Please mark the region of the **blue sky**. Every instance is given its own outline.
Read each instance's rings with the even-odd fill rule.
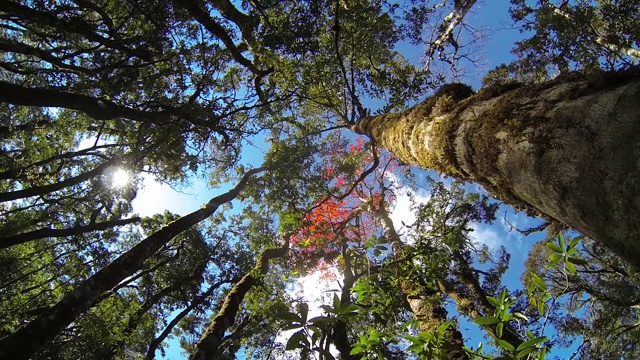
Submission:
[[[473,26],[486,29],[486,38],[476,54],[481,61],[476,68],[469,64],[465,65],[465,75],[461,80],[470,84],[475,89],[479,88],[483,76],[497,65],[510,62],[515,58],[510,52],[514,42],[523,37],[514,26],[508,12],[509,0],[486,0],[476,5],[467,19]],[[503,206],[498,213],[498,218],[493,225],[480,225],[476,228],[475,235],[477,241],[494,248],[504,245],[512,255],[509,269],[504,279],[504,283],[511,291],[521,287],[520,279],[524,266],[526,255],[533,244],[544,235],[539,234],[526,239],[516,231],[510,228],[505,219],[512,224],[524,229],[536,225],[536,221]],[[134,211],[146,216],[166,210],[181,214],[185,214],[195,210],[204,204],[208,199],[221,193],[224,189],[210,189],[207,185],[206,179],[191,178],[187,184],[175,190],[165,184],[156,183],[150,177],[143,180],[144,187],[134,202]],[[467,344],[475,347],[480,342],[487,342],[475,325],[462,326],[465,336],[471,339]],[[247,163],[259,164],[262,160],[263,152],[256,148],[248,148],[242,155]],[[166,358],[172,359],[183,358],[176,341],[171,341]],[[409,204],[399,201],[394,212],[395,218],[406,218]],[[401,52],[405,53],[415,61],[419,61],[423,51],[415,48],[399,48]],[[307,294],[309,302],[315,300],[320,294]],[[553,353],[561,358],[571,353],[571,351]],[[416,169],[417,177],[423,177],[428,172]],[[472,190],[477,190],[478,186],[472,185]]]

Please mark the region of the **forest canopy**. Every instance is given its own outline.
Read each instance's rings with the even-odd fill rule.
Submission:
[[[228,0],[6,0],[0,6],[0,359],[151,359],[165,356],[198,359],[465,359],[640,358],[640,274],[640,77],[640,8],[635,0],[555,1],[513,0],[498,6],[472,0],[251,0],[236,2]],[[484,47],[491,28],[483,28],[474,19],[489,8],[509,11],[509,26],[520,30],[520,41],[502,45],[512,51],[515,60],[492,66],[481,81]],[[145,215],[133,204],[151,181],[185,192],[206,181],[209,190],[197,194],[198,208],[190,212],[156,209]],[[524,265],[509,261],[523,249],[503,241],[496,247],[476,240],[482,229],[501,225],[520,232],[531,250]],[[291,290],[297,285],[320,278],[331,285],[319,303]],[[513,266],[524,269],[520,284],[505,276]],[[479,89],[460,83],[474,76]]]

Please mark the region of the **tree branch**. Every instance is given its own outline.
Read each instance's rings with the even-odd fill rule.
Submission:
[[[450,42],[457,49],[457,45],[453,39],[453,32],[457,26],[461,23],[468,12],[478,0],[461,0],[456,2],[457,3],[454,7],[453,11],[448,15],[445,18],[440,26],[440,32],[435,41],[431,43],[427,52],[427,62],[424,68],[428,69],[436,51],[444,46],[446,42]]]
[[[263,71],[259,70],[250,60],[244,57],[229,35],[223,27],[219,24],[204,10],[193,0],[174,0],[176,4],[180,5],[184,8],[201,24],[210,32],[215,36],[220,39],[230,52],[234,59],[253,73],[257,75],[263,74]]]
[[[207,298],[211,296],[215,290],[219,288],[221,285],[233,282],[233,280],[223,280],[225,281],[220,281],[211,286],[202,294],[197,297],[183,310],[170,321],[160,335],[157,336],[150,344],[145,357],[145,360],[153,360],[155,357],[155,352],[161,343],[166,339],[173,329],[178,323],[181,320],[198,306],[204,302]]]
[[[71,228],[59,229],[44,228],[28,232],[6,237],[0,237],[0,248],[7,248],[19,244],[25,243],[33,240],[45,238],[54,238],[65,237],[83,234],[88,232],[104,230],[112,227],[132,224],[140,221],[141,217],[132,217],[134,218],[112,220],[98,223],[91,223],[87,225],[79,226],[75,226]]]
[[[174,221],[152,234],[86,280],[76,286],[74,290],[67,294],[44,314],[25,325],[15,332],[0,340],[0,359],[26,360],[30,358],[61,331],[80,316],[85,311],[105,292],[118,284],[129,275],[133,273],[152,255],[172,239],[179,234],[207,218],[215,212],[219,206],[236,198],[244,188],[251,177],[265,170],[264,168],[258,168],[248,171],[234,188],[225,193],[213,198],[201,208]]]
[[[235,317],[246,294],[255,284],[257,280],[268,272],[270,260],[284,256],[287,252],[289,248],[290,235],[285,235],[285,244],[281,247],[264,250],[257,260],[254,268],[250,271],[238,282],[233,286],[220,309],[207,328],[198,343],[195,352],[191,354],[189,360],[195,360],[214,359],[225,333],[235,323]]]
[[[122,157],[116,157],[105,162],[95,168],[80,175],[61,181],[51,184],[24,189],[15,191],[0,193],[0,203],[14,200],[47,194],[56,191],[78,184],[101,174],[108,168],[124,158]]]

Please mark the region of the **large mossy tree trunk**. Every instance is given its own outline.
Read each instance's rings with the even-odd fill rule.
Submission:
[[[518,209],[533,210],[545,217],[557,220],[606,245],[636,267],[640,268],[640,181],[640,78],[636,75],[608,74],[589,79],[573,74],[544,83],[523,87],[490,87],[460,102],[447,95],[429,99],[402,113],[365,117],[355,124],[352,130],[369,136],[404,162],[481,184],[493,195]]]

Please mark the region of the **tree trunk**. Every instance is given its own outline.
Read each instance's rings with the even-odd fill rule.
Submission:
[[[414,318],[417,320],[420,332],[435,332],[439,326],[448,321],[448,312],[439,300],[433,301],[434,296],[440,296],[438,290],[421,288],[411,281],[403,280],[400,283],[401,290],[405,296]],[[386,209],[381,205],[376,210],[370,204],[367,210],[381,225],[383,232],[389,243],[394,257],[401,257],[408,251],[407,246],[401,240]],[[447,330],[445,334],[447,340],[442,350],[446,355],[445,359],[450,360],[465,360],[469,358],[467,354],[464,350],[464,339],[455,322]]]
[[[207,328],[198,343],[195,352],[188,358],[191,360],[196,360],[215,359],[219,347],[224,337],[225,333],[235,322],[235,318],[242,302],[245,296],[262,276],[267,274],[269,267],[269,261],[276,258],[282,257],[288,252],[290,235],[286,236],[285,244],[281,247],[264,250],[258,258],[253,269],[246,274],[243,278],[232,287],[220,309]]]
[[[557,220],[606,245],[636,267],[640,268],[640,188],[640,79],[636,75],[607,74],[586,80],[575,73],[548,82],[510,90],[490,87],[459,103],[447,96],[428,100],[404,112],[362,118],[352,130],[369,136],[404,162],[479,183],[494,196],[519,209],[537,210],[543,216]]]
[[[153,339],[148,348],[147,353],[144,359],[147,360],[153,360],[155,357],[155,352],[162,343],[171,333],[174,327],[185,317],[198,306],[205,302],[205,300],[209,297],[222,285],[232,282],[232,280],[222,280],[210,286],[205,292],[193,299],[189,305],[179,313],[169,322],[165,328],[157,337]]]
[[[149,236],[102,269],[80,284],[72,291],[64,296],[62,300],[47,310],[44,314],[33,320],[12,334],[0,340],[0,359],[25,360],[30,358],[59,333],[85,311],[90,308],[101,295],[115,286],[140,268],[144,261],[152,255],[177,235],[205,219],[215,212],[219,206],[234,199],[245,186],[250,177],[262,171],[262,167],[248,171],[241,180],[234,188],[223,194],[213,198],[201,208],[172,222]]]

